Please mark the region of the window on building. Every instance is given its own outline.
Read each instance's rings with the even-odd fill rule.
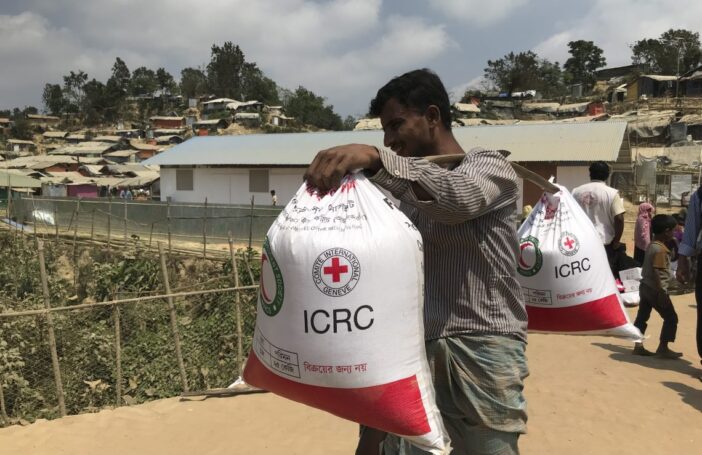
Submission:
[[[193,169],[176,169],[176,191],[193,191]]]
[[[269,172],[267,169],[263,170],[253,170],[249,170],[249,192],[268,193],[269,191]]]

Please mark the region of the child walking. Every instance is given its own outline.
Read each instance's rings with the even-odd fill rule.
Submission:
[[[639,291],[641,300],[634,325],[644,334],[652,311],[656,310],[663,319],[659,345],[655,353],[649,351],[645,349],[642,342],[636,343],[633,351],[635,355],[649,356],[656,355],[661,358],[674,359],[681,357],[683,353],[675,352],[669,349],[668,344],[675,341],[678,321],[678,317],[668,293],[668,286],[671,278],[670,259],[671,252],[665,243],[673,239],[674,231],[678,221],[672,216],[668,215],[655,215],[651,221],[651,226],[654,238],[645,252],[642,269],[642,277]]]

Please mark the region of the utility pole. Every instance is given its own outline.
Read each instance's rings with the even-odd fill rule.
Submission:
[[[678,45],[677,54],[677,58],[676,81],[676,104],[679,103],[679,94],[680,74],[680,69],[681,51],[683,50],[684,46],[683,40],[680,38],[677,39]]]

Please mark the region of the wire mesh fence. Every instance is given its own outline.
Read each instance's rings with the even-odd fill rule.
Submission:
[[[18,223],[22,229],[47,235],[76,237],[102,241],[111,245],[138,240],[153,248],[158,240],[166,243],[170,252],[175,248],[202,252],[205,257],[210,252],[226,257],[227,242],[230,232],[236,245],[260,248],[269,227],[281,211],[279,207],[244,205],[225,205],[209,204],[205,201],[201,204],[192,204],[105,198],[91,199],[41,197],[20,194],[12,198],[8,215]]]
[[[73,246],[70,239],[62,238],[57,242],[6,230],[0,232],[0,424],[5,425],[97,410],[102,408],[134,404],[178,394],[185,391],[227,386],[240,374],[244,353],[248,352],[254,327],[259,266],[258,253],[252,249],[236,249],[228,239],[229,259],[206,260],[192,255],[172,256],[162,246],[160,254],[135,244],[111,253],[103,246],[83,245]]]

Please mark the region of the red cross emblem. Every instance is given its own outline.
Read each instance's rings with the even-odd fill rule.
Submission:
[[[352,291],[360,279],[361,271],[360,261],[351,251],[341,248],[330,248],[321,253],[314,262],[312,266],[312,278],[315,284],[320,291],[330,297],[342,297]]]
[[[569,248],[567,249],[573,249],[573,245],[575,244],[575,241],[569,237],[566,237],[563,243]]]
[[[340,282],[341,278],[341,274],[348,273],[348,265],[340,265],[339,257],[335,257],[331,259],[332,265],[327,267],[322,268],[325,275],[332,275],[332,282],[336,283]]]

